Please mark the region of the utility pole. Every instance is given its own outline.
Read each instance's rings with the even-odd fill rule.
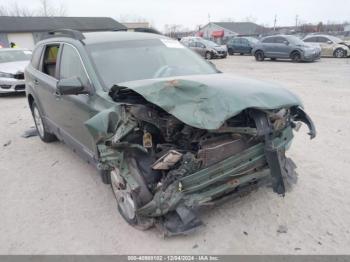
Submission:
[[[208,36],[211,34],[211,30],[210,17],[210,13],[208,13],[208,25],[207,34],[207,38],[211,38]]]
[[[274,20],[274,31],[276,31],[277,15],[275,15]]]
[[[297,30],[298,24],[299,15],[296,15],[295,22],[295,27]]]

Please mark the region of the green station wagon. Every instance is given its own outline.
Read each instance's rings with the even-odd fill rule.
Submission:
[[[157,34],[129,32],[110,32],[82,33],[71,30],[60,30],[52,33],[49,37],[36,45],[31,62],[25,72],[27,97],[39,136],[45,143],[60,139],[84,159],[96,167],[104,183],[110,184],[116,198],[118,211],[128,224],[140,229],[147,229],[157,224],[167,235],[187,234],[202,224],[198,216],[198,209],[230,197],[247,193],[265,181],[270,183],[274,192],[283,195],[288,184],[296,181],[295,164],[285,154],[293,139],[293,131],[303,122],[308,126],[311,138],[315,137],[316,131],[311,119],[305,112],[299,98],[287,90],[271,84],[222,73],[211,64],[176,41]]]

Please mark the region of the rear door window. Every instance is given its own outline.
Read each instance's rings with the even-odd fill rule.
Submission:
[[[275,43],[282,44],[286,41],[288,41],[283,37],[275,37],[274,40]]]
[[[318,42],[322,43],[326,43],[331,40],[327,39],[329,38],[323,37],[318,37]]]
[[[56,44],[52,45],[47,45],[45,49],[44,56],[43,58],[41,71],[46,74],[55,78],[57,78],[56,76],[57,60],[60,47],[60,45],[59,44]]]

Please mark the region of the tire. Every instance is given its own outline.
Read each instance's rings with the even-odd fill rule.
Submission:
[[[110,171],[108,170],[100,170],[98,171],[101,177],[103,183],[108,185],[111,184],[111,178]]]
[[[245,55],[243,54],[245,53],[240,53],[241,56]]]
[[[53,134],[49,132],[45,122],[42,117],[42,114],[37,106],[35,100],[32,104],[31,108],[32,114],[36,128],[38,134],[41,140],[46,143],[52,142],[57,140],[57,137]]]
[[[138,167],[135,159],[131,158],[126,158],[125,161],[131,176],[135,179],[140,186],[140,190],[137,192],[132,191],[129,186],[119,174],[118,168],[110,172],[110,178],[112,190],[116,199],[119,213],[128,224],[140,230],[146,230],[154,226],[154,222],[155,222],[153,218],[141,216],[137,214],[136,210],[152,200],[153,196],[149,191],[140,171]]]
[[[278,59],[276,58],[271,58],[271,61],[276,61]]]
[[[265,58],[264,53],[265,52],[258,50],[260,51],[256,51],[254,55],[256,60],[257,61],[261,62],[264,61]]]
[[[346,57],[347,54],[345,53],[347,53],[344,49],[340,48],[338,48],[334,51],[333,56],[336,58],[342,58]]]
[[[293,52],[291,55],[291,57],[292,61],[296,63],[301,62],[301,54],[298,52]]]
[[[228,49],[228,54],[232,56],[233,54],[234,56],[234,53],[232,49]]]
[[[206,52],[205,57],[207,60],[211,60],[213,57],[211,52]]]

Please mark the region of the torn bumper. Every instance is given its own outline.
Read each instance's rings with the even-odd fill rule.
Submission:
[[[184,177],[172,183],[164,190],[158,191],[154,196],[153,200],[136,211],[142,216],[157,217],[162,216],[171,211],[175,211],[178,206],[184,206],[191,209],[202,206],[219,198],[235,191],[244,186],[248,185],[271,175],[271,169],[268,164],[268,160],[266,156],[264,143],[259,143],[245,150],[241,153],[230,157],[214,165],[196,172],[190,175]],[[277,150],[279,159],[285,159],[284,153],[293,137],[292,127],[288,127],[282,132],[280,136],[273,139],[271,146]],[[286,165],[290,162],[287,161],[281,161]],[[282,166],[283,169],[288,169],[288,166]]]

